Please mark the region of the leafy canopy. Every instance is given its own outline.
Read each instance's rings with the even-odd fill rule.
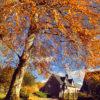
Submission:
[[[100,1],[98,0],[92,1],[94,0],[19,0],[14,2],[8,3],[11,1],[7,0],[9,2],[1,3],[0,12],[0,43],[6,46],[8,50],[1,52],[6,56],[10,50],[14,51],[17,55],[21,56],[25,49],[29,50],[29,56],[32,60],[28,61],[32,63],[29,65],[35,65],[35,67],[40,68],[39,70],[44,72],[48,69],[47,66],[50,66],[52,60],[53,61],[55,62],[60,54],[58,48],[62,47],[62,52],[63,50],[62,57],[62,61],[66,60],[66,56],[67,57],[71,58],[72,62],[72,63],[68,65],[64,64],[63,66],[67,67],[71,65],[74,61],[75,62],[75,66],[80,68],[81,64],[76,62],[85,62],[84,66],[86,67],[90,67],[97,66],[100,64],[100,59],[99,61],[100,56],[98,51],[100,51],[100,46],[99,44],[100,40],[96,37],[99,35],[100,29],[99,18],[100,20],[100,13],[99,9]],[[48,57],[54,58],[50,60],[47,60],[47,56]],[[30,50],[26,48],[32,46]],[[34,37],[34,42],[33,40]]]

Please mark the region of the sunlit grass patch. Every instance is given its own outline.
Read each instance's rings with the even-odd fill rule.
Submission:
[[[0,100],[3,100],[5,96],[5,94],[4,93],[0,93]]]

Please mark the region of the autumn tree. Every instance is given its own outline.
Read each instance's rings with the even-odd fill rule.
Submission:
[[[93,96],[93,98],[97,99],[98,100],[100,97],[99,95],[100,94],[99,92],[98,89],[100,89],[100,71],[95,71],[95,72],[87,72],[85,76],[85,79],[84,79],[83,86],[82,86],[81,90],[80,90],[81,92],[85,92],[86,91],[89,94]],[[85,85],[85,84],[87,84]],[[87,86],[86,85],[87,85]],[[86,87],[85,86],[86,86]],[[88,89],[88,90],[87,90]]]
[[[6,92],[9,87],[11,80],[12,74],[13,76],[14,69],[10,67],[5,67],[7,68],[3,68],[0,73],[0,84],[4,89]],[[9,76],[8,74],[9,72]]]
[[[13,75],[10,87],[6,97],[7,100],[15,100],[19,99],[19,97],[21,86],[25,71],[26,70],[28,66],[30,66],[34,65],[34,67],[38,69],[41,73],[45,73],[49,72],[48,69],[52,60],[55,62],[58,60],[58,55],[61,54],[62,56],[62,62],[66,60],[66,57],[71,59],[72,63],[74,62],[76,67],[80,67],[81,65],[82,64],[76,62],[84,62],[86,68],[98,65],[99,61],[98,64],[95,59],[97,55],[94,51],[93,43],[94,43],[96,37],[99,33],[99,26],[100,26],[98,22],[99,20],[98,8],[97,8],[99,1],[100,0],[95,0],[95,2],[86,0],[81,0],[83,1],[77,0],[15,0],[15,2],[13,2],[9,3],[9,2],[14,0],[8,0],[8,3],[4,2],[5,3],[1,3],[0,12],[0,42],[1,44],[6,46],[8,50],[2,50],[3,55],[6,57],[10,49],[13,53],[14,51],[18,57],[19,61],[19,63]],[[63,65],[65,68],[69,66],[70,68],[71,64],[68,65],[67,66],[65,62]],[[99,50],[100,49],[99,44],[97,50]],[[60,52],[62,47],[62,52]],[[93,4],[96,3],[96,6]]]
[[[5,92],[8,91],[8,87],[9,88],[12,77],[13,73],[15,69],[16,68],[8,67],[9,66],[6,67],[1,69],[0,76],[0,84],[4,89]],[[33,76],[31,72],[26,71],[25,75],[24,76],[22,85],[25,86],[32,86],[35,82],[35,77]],[[9,74],[8,75],[8,73],[9,73]]]

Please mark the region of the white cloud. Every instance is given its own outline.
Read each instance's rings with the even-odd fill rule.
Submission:
[[[56,74],[60,76],[65,76],[65,73],[61,72],[60,72]]]
[[[43,83],[44,83],[48,81],[48,79],[45,79],[40,82]]]

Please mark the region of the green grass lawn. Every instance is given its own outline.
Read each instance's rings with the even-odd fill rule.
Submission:
[[[0,93],[0,100],[3,100],[5,96],[5,94],[4,93]]]

